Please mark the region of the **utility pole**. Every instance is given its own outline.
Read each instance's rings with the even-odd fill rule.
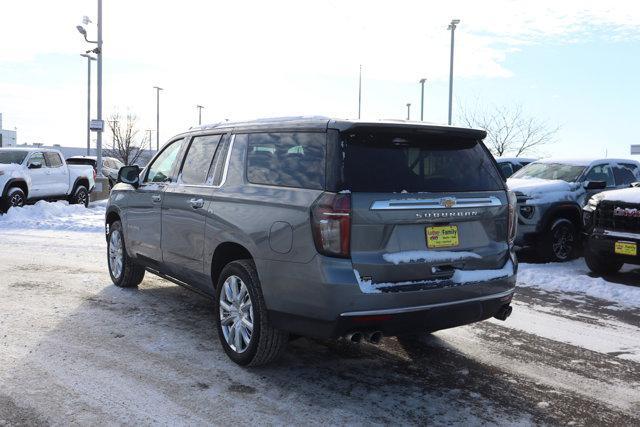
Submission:
[[[102,4],[102,0],[98,0],[97,27],[98,34],[97,47],[97,120],[102,123],[102,82],[103,40],[102,33],[103,25]],[[96,172],[98,177],[102,177],[102,134],[104,125],[102,124],[102,129],[97,131],[97,139],[96,143],[97,147],[97,170]]]
[[[90,154],[90,137],[91,105],[91,61],[95,61],[97,59],[86,53],[84,54],[80,54],[80,56],[87,58],[87,117],[86,130],[87,156],[91,155]]]
[[[198,110],[198,125],[201,125],[202,123],[202,109],[205,107],[201,105],[196,105],[196,107]]]
[[[423,121],[424,121],[424,91],[425,83],[427,79],[426,78],[422,78],[419,82],[421,85],[421,101],[420,120]]]
[[[164,89],[154,85],[154,89],[156,89],[156,98],[157,103],[156,107],[157,111],[156,124],[156,146],[158,152],[159,150],[159,138],[160,134],[159,130],[160,116],[159,110],[160,106],[159,99],[160,91]]]
[[[448,118],[448,124],[451,125],[452,123],[452,105],[453,83],[453,75],[454,53],[454,38],[455,30],[460,21],[459,19],[453,19],[447,29],[451,31],[451,40],[450,63],[449,90],[449,95]]]
[[[406,104],[407,108],[407,119],[405,120],[410,120],[410,113],[411,103],[408,103]]]
[[[360,65],[359,70],[359,82],[358,101],[358,119],[362,118],[361,117],[361,104],[362,84],[362,65]]]
[[[154,130],[150,129],[146,129],[147,134],[147,138],[149,142],[149,149],[151,149],[151,147],[152,131]]]

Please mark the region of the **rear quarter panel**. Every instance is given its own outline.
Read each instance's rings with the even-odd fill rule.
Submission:
[[[264,268],[270,268],[267,261],[272,260],[300,263],[308,263],[316,253],[310,226],[310,206],[322,191],[251,184],[247,182],[245,172],[245,162],[247,150],[247,136],[239,133],[235,138],[229,164],[227,179],[222,188],[215,190],[213,198],[208,210],[208,217],[206,223],[205,270],[210,272],[213,254],[218,245],[225,242],[233,242],[244,246],[255,259],[259,271]]]

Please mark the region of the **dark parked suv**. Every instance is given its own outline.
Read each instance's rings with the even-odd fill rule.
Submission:
[[[106,214],[109,268],[113,283],[124,288],[138,285],[147,271],[213,297],[220,340],[229,358],[242,365],[260,365],[275,359],[287,345],[289,334],[326,338],[344,337],[353,341],[378,342],[383,335],[411,336],[495,317],[507,319],[516,279],[517,262],[513,252],[515,229],[515,196],[507,190],[494,161],[482,142],[485,131],[407,122],[368,122],[335,120],[319,117],[296,117],[197,127],[170,140],[142,172],[135,165],[122,168],[110,198]]]

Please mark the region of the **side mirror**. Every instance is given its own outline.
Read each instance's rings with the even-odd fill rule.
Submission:
[[[606,182],[604,181],[586,181],[584,185],[585,189],[590,190],[602,190],[606,188]]]
[[[131,185],[138,189],[140,182],[139,176],[141,171],[138,165],[133,165],[131,166],[125,166],[121,168],[118,173],[118,182],[120,182]]]
[[[42,164],[38,162],[33,162],[28,165],[28,169],[40,169],[42,166]]]

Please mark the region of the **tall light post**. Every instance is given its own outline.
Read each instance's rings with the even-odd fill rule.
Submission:
[[[201,105],[196,105],[196,107],[198,110],[198,124],[201,125],[202,121],[202,109],[205,107]]]
[[[453,74],[454,52],[454,38],[455,30],[460,21],[459,19],[453,19],[449,25],[447,29],[451,31],[450,64],[449,89],[449,95],[448,118],[448,124],[451,125],[452,123],[452,105],[453,83]]]
[[[408,103],[406,104],[407,108],[407,119],[405,120],[410,120],[410,113],[411,103]]]
[[[420,120],[423,121],[424,121],[424,91],[425,83],[427,80],[426,78],[422,78],[419,82],[421,85],[421,101]]]
[[[160,118],[159,107],[160,109],[159,103],[159,99],[160,91],[164,89],[162,88],[154,85],[154,89],[156,89],[156,102],[157,100],[156,111],[157,115],[156,120],[156,139],[157,151],[159,151],[159,138],[160,134],[159,129]]]
[[[98,125],[96,129],[97,133],[96,143],[97,153],[97,171],[96,169],[97,176],[102,176],[102,133],[104,129],[104,123],[102,120],[102,69],[103,47],[102,28],[103,30],[102,0],[97,0],[97,41],[92,41],[88,39],[86,30],[83,26],[79,25],[76,28],[84,37],[88,43],[97,44],[96,48],[90,51],[97,55],[97,119]],[[85,17],[82,22],[86,25],[91,21]]]
[[[361,117],[361,104],[362,84],[362,65],[360,65],[359,70],[359,81],[358,100],[358,119],[362,118]]]
[[[87,152],[87,156],[91,155],[90,154],[90,136],[91,106],[91,61],[95,61],[97,59],[86,53],[84,54],[80,54],[80,56],[87,58],[87,113],[86,134]]]

